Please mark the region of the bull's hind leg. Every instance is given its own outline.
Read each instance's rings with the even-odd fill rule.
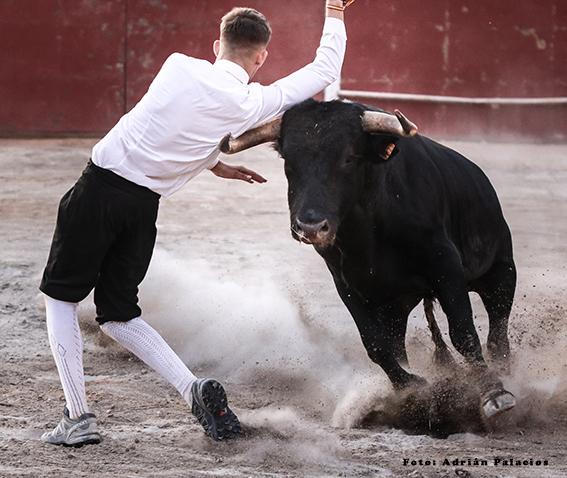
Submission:
[[[513,262],[498,262],[477,282],[475,289],[481,298],[488,314],[489,322],[489,331],[487,343],[487,348],[490,358],[505,368],[507,367],[510,357],[510,349],[508,337],[508,322],[515,292],[516,282],[516,270]]]
[[[454,359],[450,352],[448,347],[445,342],[442,335],[434,315],[433,300],[426,298],[424,300],[424,309],[429,328],[432,336],[432,340],[435,346],[434,359],[435,365],[441,367],[449,369],[450,368],[454,368],[456,364]]]

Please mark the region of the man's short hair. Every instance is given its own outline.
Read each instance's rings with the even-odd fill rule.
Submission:
[[[225,42],[229,48],[245,49],[268,45],[271,38],[272,31],[270,25],[265,16],[256,10],[251,8],[246,8],[236,7],[222,17],[220,29],[220,40]]]

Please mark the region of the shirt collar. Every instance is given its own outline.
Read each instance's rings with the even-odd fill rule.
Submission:
[[[219,68],[225,71],[234,77],[239,81],[244,84],[249,84],[250,78],[248,74],[243,67],[231,61],[223,59],[217,60],[214,65]]]

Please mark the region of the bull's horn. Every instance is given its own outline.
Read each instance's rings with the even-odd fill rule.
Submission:
[[[383,112],[367,111],[366,110],[362,118],[362,125],[365,132],[375,133],[392,134],[398,136],[414,136],[418,130],[417,126],[405,117],[399,110],[395,110],[395,115]]]
[[[279,138],[281,126],[281,117],[271,122],[243,133],[242,135],[236,138],[229,134],[222,141],[220,147],[221,151],[226,154],[234,154],[264,143],[276,141]]]

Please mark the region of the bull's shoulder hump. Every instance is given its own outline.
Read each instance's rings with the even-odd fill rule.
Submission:
[[[400,149],[405,150],[406,155],[411,162],[422,164],[428,160],[432,161],[441,172],[445,170],[451,171],[458,170],[466,171],[470,174],[481,177],[487,177],[483,171],[472,159],[467,157],[462,153],[448,146],[434,140],[426,136],[419,135],[412,138],[402,138],[400,142]]]

